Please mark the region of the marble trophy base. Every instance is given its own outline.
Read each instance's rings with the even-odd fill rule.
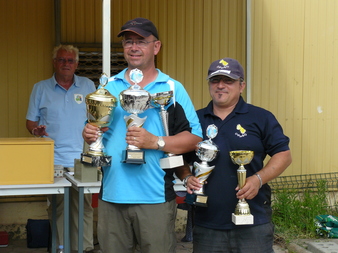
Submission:
[[[82,163],[80,160],[81,159],[74,159],[74,178],[77,180],[81,182],[94,182],[98,181],[98,171],[97,167],[96,167]]]
[[[145,155],[143,150],[137,150],[125,149],[127,150],[123,150],[122,155],[122,161],[120,161],[124,163],[135,164],[146,164],[145,159],[144,155]]]
[[[86,153],[82,153],[81,156],[81,161],[82,163],[90,165],[94,167],[109,166],[111,165],[112,156],[99,156]]]
[[[253,215],[249,214],[243,215],[237,215],[233,213],[232,214],[232,222],[236,225],[249,225],[254,224]]]
[[[173,155],[175,156],[171,156],[164,158],[160,159],[160,167],[163,169],[168,169],[175,168],[181,166],[185,165],[184,164],[182,155]]]

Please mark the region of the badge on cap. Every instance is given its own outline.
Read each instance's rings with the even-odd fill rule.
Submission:
[[[224,66],[228,65],[228,61],[227,63],[224,59],[222,59],[218,62],[220,63]]]

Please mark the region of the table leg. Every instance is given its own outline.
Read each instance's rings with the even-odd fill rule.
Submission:
[[[55,253],[56,251],[56,196],[54,193],[52,196],[52,234],[51,247],[51,251],[49,252]]]
[[[78,252],[81,253],[83,252],[83,235],[84,219],[83,221],[84,213],[84,187],[80,187],[78,188],[79,198],[79,204],[78,209],[79,207],[78,225]]]
[[[64,234],[64,247],[65,253],[69,253],[71,252],[70,247],[70,231],[69,220],[69,216],[70,210],[69,212],[70,201],[69,194],[70,190],[69,187],[65,187],[64,190]]]

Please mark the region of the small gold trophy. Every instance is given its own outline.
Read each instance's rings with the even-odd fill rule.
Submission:
[[[168,113],[165,109],[165,105],[166,107],[170,102],[173,95],[173,91],[167,91],[163,92],[160,92],[152,95],[152,106],[157,107],[161,108],[159,114],[162,121],[163,127],[165,134],[165,136],[169,136],[168,117]],[[162,169],[169,169],[178,167],[183,165],[183,159],[182,155],[177,155],[170,153],[166,152],[167,157],[160,159],[160,165]]]
[[[254,156],[254,152],[252,151],[242,150],[238,150],[236,151],[230,151],[230,156],[234,164],[240,165],[240,166],[237,171],[238,183],[240,190],[244,187],[246,180],[246,170],[243,166],[249,164],[252,160]],[[248,204],[245,199],[240,199],[237,204],[235,211],[232,215],[232,222],[237,225],[242,225],[253,224],[253,215],[251,215],[250,209]]]
[[[119,95],[120,102],[122,108],[129,113],[132,113],[128,116],[124,116],[127,128],[132,127],[130,126],[142,127],[147,117],[139,118],[137,114],[142,113],[150,107],[151,96],[148,92],[138,85],[143,79],[143,74],[141,70],[137,69],[130,70],[130,79],[134,84],[129,88],[123,91]],[[123,150],[122,159],[122,163],[141,164],[145,163],[144,151],[133,145],[129,144],[126,150]]]
[[[209,166],[207,162],[209,162],[215,159],[219,150],[215,143],[212,142],[212,139],[216,137],[218,133],[218,129],[214,124],[207,126],[206,135],[210,138],[198,143],[197,146],[196,154],[202,162],[200,163],[194,162],[193,170],[195,177],[199,179],[201,184],[204,184],[199,190],[194,191],[195,196],[196,194],[196,199],[194,203],[197,206],[207,207],[207,202],[208,196],[204,192],[204,185],[207,179],[215,167],[216,166]]]
[[[108,78],[106,74],[102,73],[100,80],[100,85],[101,87],[94,92],[87,95],[85,100],[87,107],[87,113],[88,123],[93,125],[99,127],[98,136],[97,140],[89,146],[89,152],[81,154],[81,162],[89,164],[97,167],[110,165],[111,161],[111,156],[106,156],[103,151],[104,147],[103,142],[102,144],[103,134],[101,128],[109,126],[112,120],[115,109],[117,105],[117,101],[116,97],[112,95],[109,91],[104,88],[108,82]]]

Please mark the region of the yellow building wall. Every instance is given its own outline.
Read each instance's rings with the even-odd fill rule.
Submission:
[[[160,39],[163,45],[157,60],[157,67],[182,83],[187,90],[197,109],[201,108],[207,104],[210,100],[208,93],[206,78],[209,65],[213,61],[225,57],[233,57],[239,59],[245,67],[245,0],[239,0],[169,0],[120,0],[111,2],[111,43],[120,43],[121,39],[116,36],[125,22],[136,17],[144,17],[152,20],[158,29]],[[62,0],[61,25],[62,29],[61,40],[65,42],[78,43],[102,43],[102,1],[88,0],[84,1],[76,0]]]
[[[337,122],[338,118],[336,111],[338,104],[336,97],[338,87],[335,83],[338,77],[338,51],[337,47],[338,37],[338,23],[336,17],[338,13],[338,2],[334,0],[286,0],[282,1],[256,0],[252,2],[252,60],[251,64],[252,78],[252,103],[265,108],[273,112],[281,123],[286,133],[291,138],[291,149],[293,157],[292,166],[282,175],[293,175],[334,172],[338,171],[337,164],[334,158],[338,150],[336,142],[338,138]]]
[[[25,125],[25,119],[30,93],[34,84],[38,81],[50,77],[53,71],[51,57],[51,52],[54,45],[54,32],[53,25],[54,21],[53,0],[0,0],[0,88],[1,86],[0,111],[1,120],[0,129],[0,137],[22,137],[28,135]]]
[[[250,64],[252,76],[250,83],[252,89],[251,100],[253,104],[263,107],[273,112],[282,125],[286,134],[290,137],[293,162],[283,175],[292,175],[337,172],[337,164],[334,158],[338,148],[336,144],[338,137],[336,108],[338,101],[336,97],[338,86],[334,84],[338,74],[338,22],[336,17],[338,13],[338,2],[334,0],[285,0],[281,1],[261,0],[251,0],[252,21],[251,25],[252,37],[252,47],[249,51],[252,60]],[[118,43],[117,33],[126,20],[139,16],[149,18],[157,25],[163,46],[157,62],[159,68],[184,84],[198,110],[210,101],[205,78],[211,61],[227,56],[236,58],[246,67],[245,28],[245,0],[112,0],[112,43]],[[25,118],[30,94],[34,83],[52,76],[51,52],[55,44],[54,7],[54,0],[0,0],[0,86],[1,90],[0,107],[0,137],[19,137],[30,136],[25,127]],[[61,40],[68,43],[83,44],[102,44],[102,0],[61,0]],[[24,223],[26,218],[45,218],[45,204],[41,202],[29,202],[27,217],[14,215],[10,217],[11,204],[1,203],[0,212],[0,224]]]
[[[157,26],[163,46],[160,54],[157,58],[157,66],[163,71],[184,84],[197,109],[206,105],[210,100],[206,83],[207,69],[212,61],[228,56],[239,59],[245,67],[245,0],[111,0],[111,33],[112,43],[120,43],[120,38],[115,37],[121,27],[127,20],[137,17],[143,17],[151,19]],[[40,80],[50,78],[53,72],[51,57],[52,50],[55,45],[54,0],[0,0],[0,85],[1,89],[0,110],[1,119],[0,130],[0,137],[19,137],[30,136],[25,127],[25,119],[29,98],[33,85]],[[61,16],[61,39],[62,43],[89,45],[102,43],[102,0],[60,0]],[[0,225],[1,230],[19,231],[16,227],[1,227],[7,224],[24,224],[28,218],[46,219],[45,202],[34,202],[30,199],[20,197],[19,203],[5,203],[8,199],[0,198]],[[11,212],[16,208],[27,207],[28,212],[19,214]]]
[[[335,18],[338,8],[337,0],[288,0],[282,1],[257,0],[251,1],[252,11],[252,30],[251,67],[252,79],[250,83],[252,89],[251,100],[253,104],[263,107],[273,112],[290,138],[294,164],[282,175],[320,173],[337,171],[337,166],[333,158],[337,150],[335,143],[338,134],[336,129],[337,117],[335,113],[337,86],[333,84],[337,74],[337,22]],[[120,39],[115,36],[126,20],[139,16],[149,18],[157,25],[163,46],[157,62],[159,68],[184,84],[197,109],[206,105],[210,99],[207,89],[206,75],[209,64],[214,60],[227,56],[239,59],[243,66],[246,66],[245,29],[245,0],[122,0],[111,1],[112,7],[112,43],[119,43]],[[51,52],[55,42],[54,13],[54,0],[0,0],[0,75],[1,95],[0,104],[1,112],[0,137],[19,137],[30,136],[25,127],[25,117],[30,93],[34,83],[50,77],[53,72],[51,61]],[[102,0],[60,0],[61,8],[61,38],[62,42],[81,44],[100,44],[102,40]]]
[[[158,28],[160,38],[163,44],[161,52],[157,58],[157,66],[164,72],[183,83],[191,97],[197,110],[206,105],[210,99],[207,88],[206,76],[208,67],[212,61],[228,56],[238,58],[245,67],[245,0],[234,1],[230,0],[169,0],[112,0],[111,5],[111,37],[112,43],[120,43],[121,38],[115,37],[121,27],[127,20],[137,17],[143,17],[151,19]],[[5,124],[0,124],[0,137],[15,137],[30,136],[25,127],[25,119],[30,93],[34,84],[40,80],[49,78],[53,72],[51,61],[51,52],[55,44],[54,7],[54,0],[15,0],[11,1],[0,0],[0,25],[1,43],[0,52],[2,56],[0,63],[1,70],[0,77],[3,98],[0,103]],[[102,43],[102,0],[60,0],[61,16],[61,42],[71,44],[85,44],[90,45]]]

